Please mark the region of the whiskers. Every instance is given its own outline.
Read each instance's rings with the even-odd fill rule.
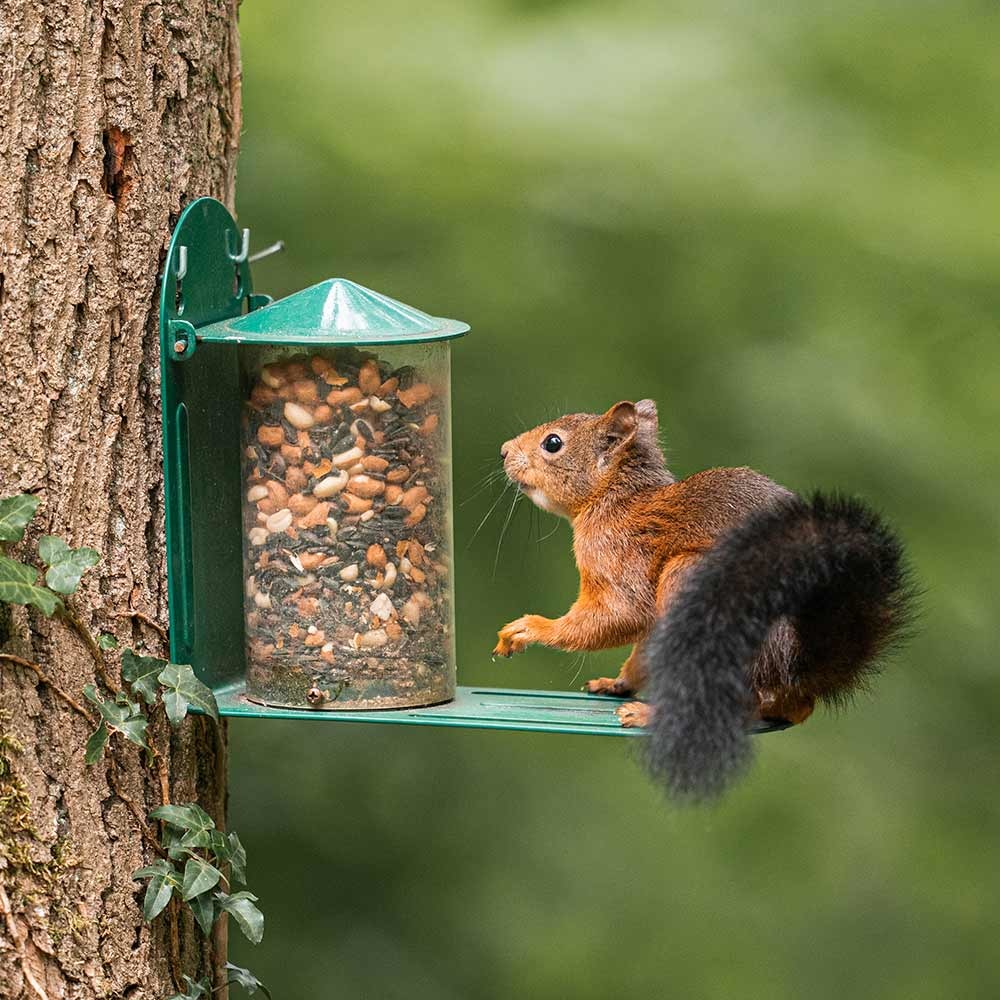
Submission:
[[[491,575],[495,578],[500,556],[501,548],[516,507],[518,502],[522,498],[522,494],[515,484],[511,484],[515,486],[513,499],[502,526],[498,541]],[[505,496],[505,493],[500,496]]]
[[[485,514],[473,532],[466,547],[466,552],[470,548],[477,537],[491,516],[500,504],[512,489],[515,491],[515,503],[517,498],[517,487],[515,483],[509,481],[494,500]],[[481,489],[476,492],[480,493],[484,491]]]

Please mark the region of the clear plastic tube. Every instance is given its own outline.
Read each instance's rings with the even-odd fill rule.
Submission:
[[[248,698],[269,704],[334,709],[396,708],[440,703],[454,697],[455,675],[452,554],[452,484],[449,386],[450,358],[446,342],[372,349],[334,348],[299,354],[274,348],[241,347],[241,370],[247,403],[243,422],[244,552]]]

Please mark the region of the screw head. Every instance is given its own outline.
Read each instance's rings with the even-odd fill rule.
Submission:
[[[176,340],[173,346],[175,353],[180,354],[184,353],[186,349],[187,345],[184,340]]]

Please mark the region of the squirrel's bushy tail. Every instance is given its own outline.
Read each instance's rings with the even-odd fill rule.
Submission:
[[[708,799],[716,796],[749,766],[751,753],[748,729],[752,713],[751,686],[770,682],[828,702],[844,700],[877,670],[878,658],[901,636],[910,617],[913,594],[900,541],[876,513],[855,499],[817,494],[808,500],[790,495],[752,514],[720,538],[693,567],[648,641],[646,656],[653,713],[647,750],[649,767],[675,798]],[[775,639],[780,623],[791,624],[783,642]]]

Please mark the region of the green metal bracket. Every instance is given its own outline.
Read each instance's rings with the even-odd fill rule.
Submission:
[[[239,447],[240,390],[237,353],[230,348],[198,343],[198,328],[239,315],[271,300],[254,294],[248,256],[249,232],[239,230],[227,209],[213,198],[200,198],[185,208],[172,235],[164,266],[160,306],[161,376],[169,603],[171,623],[171,657],[175,662],[192,663],[212,687],[244,675]]]

